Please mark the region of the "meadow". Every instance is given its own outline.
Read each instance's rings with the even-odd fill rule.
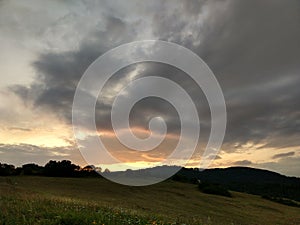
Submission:
[[[232,225],[245,224],[300,225],[300,208],[282,205],[262,198],[258,196],[235,192],[231,192],[233,198],[205,194],[200,192],[196,185],[171,181],[167,181],[147,187],[134,187],[124,186],[112,183],[102,178],[57,178],[33,176],[12,176],[8,177],[0,177],[0,225],[13,225],[24,224],[28,225],[43,224],[56,225],[63,224],[68,225],[103,224],[110,225],[115,224],[119,225],[124,224],[197,224],[201,225],[228,224]]]

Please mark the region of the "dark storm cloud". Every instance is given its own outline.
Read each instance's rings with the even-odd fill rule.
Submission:
[[[279,137],[283,143],[276,143],[270,140],[269,146],[280,147],[287,144],[283,137],[300,133],[299,115],[300,109],[299,99],[300,69],[300,28],[299,24],[300,18],[300,1],[261,1],[255,0],[253,1],[230,1],[225,10],[218,14],[211,14],[203,28],[204,38],[197,51],[211,67],[218,79],[224,91],[228,113],[228,127],[225,141],[244,143],[248,141],[258,142],[271,136],[275,139]],[[300,144],[299,139],[294,139],[294,143]]]
[[[154,31],[158,38],[174,41],[191,48],[208,63],[218,79],[224,92],[228,114],[228,127],[225,139],[225,143],[234,151],[233,147],[237,142],[241,144],[251,141],[256,143],[269,138],[267,147],[282,147],[300,145],[300,141],[296,137],[300,132],[300,105],[299,101],[300,69],[300,2],[296,0],[288,1],[267,1],[253,0],[255,1],[183,1],[183,11],[173,10],[155,17]],[[185,13],[191,14],[191,8],[200,13],[205,9],[210,10],[208,17],[196,27],[190,24],[197,24],[197,18],[193,17],[185,20]],[[193,35],[186,35],[189,27],[194,28]],[[293,135],[293,141],[283,141],[287,138],[290,139]],[[196,45],[199,38],[201,40],[200,44]]]
[[[275,159],[288,157],[296,155],[295,154],[295,152],[289,152],[285,153],[276,154],[271,158]]]
[[[216,73],[222,72],[222,76],[219,77],[223,84],[246,86],[250,84],[257,84],[257,79],[260,81],[268,81],[270,77],[276,78],[282,76],[282,72],[294,73],[299,70],[299,44],[300,30],[299,26],[300,12],[299,14],[300,5],[299,1],[295,0],[288,1],[274,0],[255,1],[236,0],[229,2],[226,9],[219,15],[210,14],[209,22],[204,27],[204,40],[200,47],[201,55],[205,58]]]
[[[19,85],[11,87],[12,90],[26,101],[31,102],[37,107],[43,107],[55,113],[71,122],[71,111],[74,94],[79,81],[84,72],[95,59],[111,48],[119,45],[131,39],[130,35],[134,35],[134,32],[130,32],[130,28],[128,28],[124,22],[119,19],[112,16],[107,16],[102,22],[106,24],[104,31],[96,29],[88,35],[86,39],[82,42],[79,50],[75,51],[59,52],[47,52],[40,54],[39,58],[32,64],[36,71],[36,81],[29,88]],[[101,110],[106,108],[102,106]]]
[[[225,144],[231,151],[235,151],[234,145],[241,145],[250,141],[257,143],[261,141],[267,141],[266,146],[275,147],[299,146],[300,122],[300,86],[300,1],[296,0],[285,1],[281,0],[243,0],[221,1],[215,1],[204,1],[158,2],[161,6],[154,12],[149,12],[151,22],[151,26],[143,29],[153,29],[153,35],[159,39],[173,41],[190,48],[205,60],[215,74],[224,92],[228,114],[228,127],[225,140]],[[30,88],[14,87],[15,91],[22,96],[28,96],[33,99],[36,106],[48,108],[66,118],[70,121],[73,97],[76,86],[85,69],[100,55],[111,48],[123,43],[135,40],[136,36],[143,31],[136,28],[136,22],[126,22],[123,18],[112,15],[107,15],[104,20],[106,30],[96,29],[87,35],[78,50],[57,53],[49,52],[44,53],[32,64],[37,72],[36,82]],[[145,76],[149,74],[156,74],[171,78],[186,89],[197,104],[204,126],[209,126],[209,112],[205,101],[199,89],[182,72],[155,64],[148,64],[138,76]],[[149,100],[133,111],[134,118],[133,125],[147,127],[147,122],[150,114],[162,113],[168,118],[170,131],[178,132],[178,121],[176,113],[163,102]],[[98,115],[97,120],[101,127],[111,128],[108,122],[111,100],[96,109]],[[120,80],[114,78],[106,89],[108,94]],[[132,67],[125,71],[119,76],[126,83],[126,76],[136,68]]]

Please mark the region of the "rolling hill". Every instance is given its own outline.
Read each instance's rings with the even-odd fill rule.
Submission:
[[[155,185],[144,187],[134,187],[119,185],[102,178],[68,178],[29,176],[11,176],[9,177],[0,177],[0,224],[6,225],[11,224],[67,224],[71,225],[80,224],[155,224],[211,224],[273,224],[292,225],[300,224],[300,208],[286,206],[266,200],[258,196],[235,192],[232,192],[233,198],[204,194],[198,190],[197,185],[169,180]]]

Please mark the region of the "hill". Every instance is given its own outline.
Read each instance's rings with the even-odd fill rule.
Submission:
[[[175,171],[180,170],[170,179],[188,183],[196,183],[199,181],[207,183],[216,184],[220,185],[229,190],[264,196],[268,198],[286,198],[298,201],[300,201],[300,178],[285,176],[275,172],[260,169],[245,167],[235,167],[200,170],[196,168],[183,168],[181,169],[175,166],[160,166],[162,167],[157,167],[139,170],[131,171],[114,172],[110,174],[111,177],[126,178],[130,179],[130,177],[142,179],[143,178],[149,179],[150,178],[154,179],[165,176],[165,174],[170,174]]]
[[[9,177],[0,177],[0,224],[66,224],[70,225],[79,224],[150,224],[222,224],[280,224],[285,225],[300,224],[300,209],[283,205],[266,200],[258,196],[234,192],[232,198],[204,194],[199,191],[196,185],[172,181],[168,181],[147,187],[134,187],[124,186],[112,183],[102,178],[60,178],[32,176],[11,176]]]
[[[188,181],[193,182],[193,179],[198,179],[203,182],[207,182],[220,184],[226,188],[230,190],[265,196],[287,198],[295,200],[300,201],[300,178],[293,177],[289,177],[273,172],[265,170],[258,169],[246,167],[228,167],[230,168],[219,169],[211,169],[200,171],[193,169],[188,169],[184,168],[176,174],[182,178],[186,178]]]

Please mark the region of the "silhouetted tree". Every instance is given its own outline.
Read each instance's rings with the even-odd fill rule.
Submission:
[[[15,175],[16,171],[14,166],[13,165],[3,164],[0,163],[0,176],[6,176]]]
[[[85,167],[80,170],[82,171],[91,172],[95,170],[95,167],[91,165],[87,165],[89,166],[85,166]]]
[[[80,167],[76,165],[71,163],[72,162],[67,160],[59,161],[53,161],[51,160],[45,165],[44,172],[46,176],[71,177],[76,176],[78,173],[80,169]]]
[[[26,164],[22,166],[22,171],[21,173],[25,175],[43,175],[44,169],[43,167],[36,164],[30,163],[32,164]]]
[[[92,165],[87,165],[89,166],[86,166],[80,170],[80,176],[83,177],[88,177],[92,176],[95,177],[95,176],[99,176],[99,175],[96,171],[96,167]]]
[[[110,171],[107,167],[104,171],[104,173],[110,173]]]

